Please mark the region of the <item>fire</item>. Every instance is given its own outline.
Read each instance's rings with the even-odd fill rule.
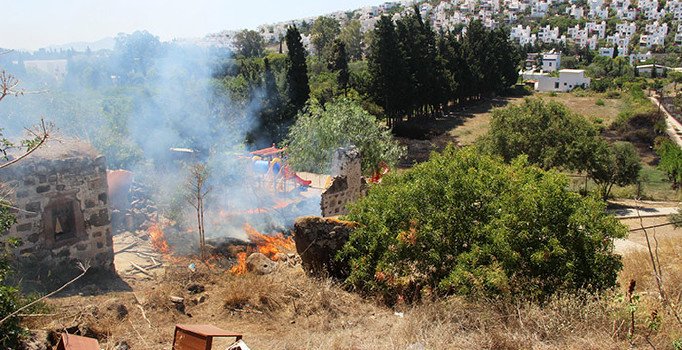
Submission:
[[[262,253],[272,260],[277,260],[277,254],[291,252],[295,250],[295,243],[291,237],[284,237],[284,235],[280,233],[273,235],[268,235],[260,233],[253,227],[247,223],[244,225],[244,229],[250,241],[256,245],[255,251],[241,252],[237,254],[237,261],[230,271],[234,274],[240,275],[246,272],[246,260],[248,255],[254,252]]]
[[[148,228],[148,232],[150,236],[151,240],[151,244],[155,249],[164,254],[168,254],[171,250],[169,245],[165,237],[163,230],[159,224],[154,224]]]
[[[246,273],[246,263],[247,253],[245,252],[241,252],[237,254],[237,261],[235,265],[230,269],[230,272],[236,275],[241,275],[245,273]]]
[[[271,259],[275,259],[276,254],[290,252],[295,249],[295,243],[291,237],[284,237],[283,234],[279,233],[275,235],[266,235],[259,232],[248,223],[244,225],[244,229],[250,241],[256,245],[259,252],[267,256]]]

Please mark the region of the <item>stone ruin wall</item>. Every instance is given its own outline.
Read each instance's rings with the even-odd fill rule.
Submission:
[[[340,148],[335,151],[332,160],[332,174],[333,178],[332,185],[321,195],[321,202],[322,216],[327,217],[347,214],[347,204],[360,198],[366,194],[367,187],[361,171],[361,155],[356,147],[352,146],[347,148]]]
[[[96,154],[88,145],[76,144],[77,150],[60,148],[55,150],[45,146],[21,161],[7,168],[0,170],[0,182],[8,192],[7,199],[20,210],[13,210],[18,222],[9,231],[1,234],[13,236],[21,239],[21,244],[14,252],[19,258],[20,266],[39,269],[45,266],[52,268],[72,268],[75,260],[108,270],[113,270],[114,258],[108,199],[107,175],[105,157]],[[67,148],[74,145],[67,143],[63,146]]]

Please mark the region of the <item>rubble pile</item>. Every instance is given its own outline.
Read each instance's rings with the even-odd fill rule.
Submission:
[[[124,196],[125,200],[112,202],[112,209],[111,213],[113,229],[115,234],[121,233],[127,231],[147,230],[154,223],[158,221],[158,209],[150,194],[151,192],[146,186],[138,182],[133,181]]]

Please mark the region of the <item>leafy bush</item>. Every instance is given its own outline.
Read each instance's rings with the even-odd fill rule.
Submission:
[[[297,120],[290,130],[287,140],[289,161],[296,171],[327,172],[335,148],[355,145],[360,150],[362,157],[362,168],[365,173],[369,173],[377,168],[382,161],[390,165],[394,165],[403,153],[403,150],[392,137],[389,131],[378,124],[376,118],[363,109],[358,103],[347,98],[343,98],[323,105],[313,103],[308,105],[307,109],[299,115]]]
[[[675,189],[679,188],[680,183],[682,183],[682,148],[681,148],[670,140],[661,138],[657,140],[657,144],[655,150],[660,159],[658,166],[659,169],[665,172],[669,179],[672,183],[672,187]]]
[[[9,250],[15,246],[17,240],[9,239],[3,239],[0,243],[0,319],[8,315],[19,307],[22,297],[19,291],[12,286],[6,284],[6,279],[11,271],[11,267],[9,258],[10,254]],[[20,320],[17,316],[9,319],[0,325],[0,348],[7,349],[17,348],[19,344],[19,337],[23,334],[23,330],[20,326]],[[0,233],[4,232],[10,228],[16,221],[15,217],[11,214],[6,201],[0,199]]]
[[[595,103],[595,105],[600,106],[604,106],[605,104],[604,100],[602,99],[597,99]]]
[[[621,264],[619,256],[613,253],[613,238],[625,236],[626,228],[613,217],[605,214],[605,203],[593,197],[583,197],[568,189],[568,180],[564,175],[529,165],[524,156],[507,165],[500,159],[478,153],[472,147],[457,151],[451,145],[441,154],[434,154],[430,160],[402,173],[387,176],[381,185],[371,187],[367,196],[351,206],[348,218],[361,223],[337,257],[350,263],[351,272],[346,283],[363,292],[381,296],[389,304],[402,298],[410,302],[428,295],[434,296],[450,294],[544,298],[561,291],[573,291],[584,288],[598,290],[614,286]]]
[[[524,103],[493,111],[493,117],[488,135],[481,143],[489,152],[502,156],[508,162],[522,154],[526,154],[530,163],[535,164],[545,169],[556,167],[562,167],[571,169],[582,170],[586,161],[591,155],[593,146],[597,140],[597,129],[585,118],[573,113],[561,103],[528,98]]]
[[[622,141],[609,145],[604,141],[600,141],[594,148],[593,157],[589,160],[587,172],[589,176],[598,186],[600,194],[605,201],[608,197],[613,185],[624,186],[637,183],[641,166],[641,162],[636,149],[631,143]]]

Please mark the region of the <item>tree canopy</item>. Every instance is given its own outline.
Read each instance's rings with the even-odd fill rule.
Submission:
[[[597,130],[587,119],[570,111],[562,104],[553,101],[547,102],[539,98],[528,98],[521,104],[494,110],[490,130],[486,137],[482,142],[484,147],[493,153],[501,156],[507,162],[523,154],[527,156],[529,162],[545,169],[556,167],[581,171],[585,169],[586,165],[593,153],[593,150],[600,141]]]
[[[248,58],[253,57],[259,57],[263,55],[264,51],[264,40],[260,33],[256,31],[252,30],[243,30],[234,35],[234,43],[237,53],[243,56]]]
[[[312,102],[298,117],[295,124],[291,127],[287,140],[289,162],[295,170],[323,173],[328,172],[333,153],[336,148],[354,145],[359,149],[362,157],[362,168],[364,173],[369,173],[378,168],[382,161],[390,165],[395,165],[403,151],[387,129],[380,127],[377,123],[376,118],[360,107],[358,103],[346,98],[341,98],[321,106]]]
[[[351,272],[346,282],[363,293],[383,296],[388,303],[401,299],[413,301],[424,296],[450,294],[543,298],[558,292],[573,291],[584,288],[598,290],[614,286],[621,266],[620,256],[613,252],[613,239],[626,235],[625,227],[605,212],[605,202],[593,197],[583,197],[569,190],[567,177],[554,171],[545,171],[528,163],[526,156],[518,158],[508,165],[499,158],[481,154],[473,148],[458,150],[451,146],[441,154],[434,154],[430,160],[404,172],[385,177],[381,185],[371,187],[368,195],[353,205],[347,218],[360,223],[337,258],[349,262]]]
[[[295,115],[305,104],[308,99],[310,92],[309,81],[306,60],[306,52],[302,42],[301,36],[296,26],[292,26],[287,29],[286,38],[285,38],[288,51],[287,54],[287,69],[286,76],[288,101],[291,106],[292,112]]]
[[[624,186],[636,183],[639,177],[639,173],[641,169],[640,159],[634,146],[628,142],[616,142],[610,146],[604,141],[602,141],[595,146],[591,157],[588,163],[587,173],[599,187],[600,194],[605,201],[608,197],[613,185]]]

